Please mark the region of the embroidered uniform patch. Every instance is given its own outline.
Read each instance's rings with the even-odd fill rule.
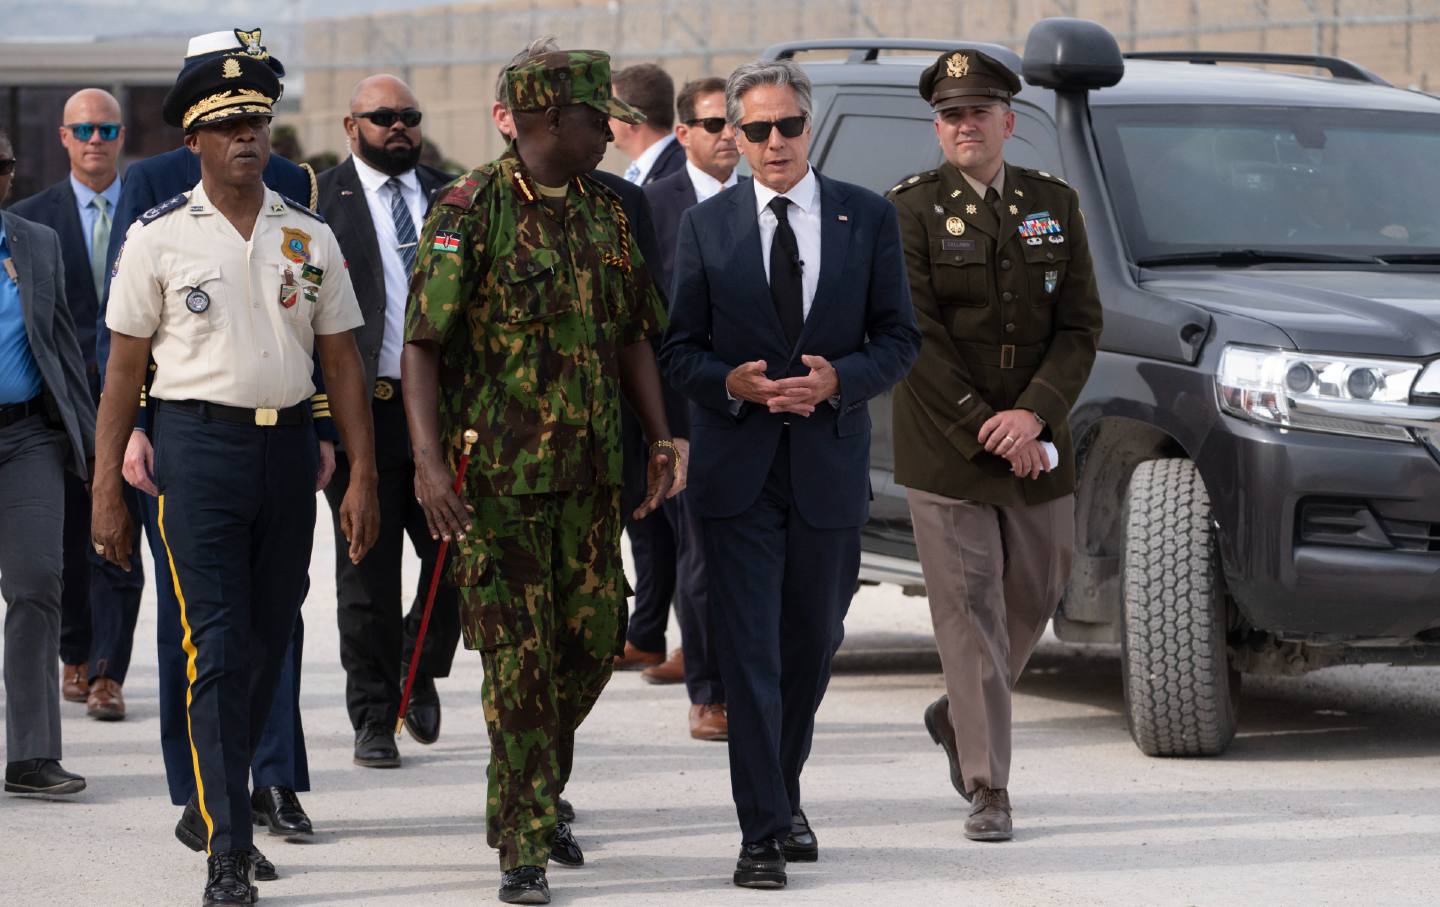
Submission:
[[[432,247],[433,251],[449,253],[456,253],[460,250],[461,239],[458,233],[443,231],[436,232]]]

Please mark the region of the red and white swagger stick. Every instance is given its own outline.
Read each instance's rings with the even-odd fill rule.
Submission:
[[[402,729],[434,603],[448,550],[449,540],[443,538],[438,549],[418,632],[399,706],[395,735],[399,735]],[[478,433],[473,429],[467,429],[463,435],[464,444],[453,486],[454,493],[460,495],[473,445],[478,441]]]

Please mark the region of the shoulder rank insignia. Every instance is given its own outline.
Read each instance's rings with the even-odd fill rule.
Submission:
[[[441,190],[439,197],[438,204],[468,209],[472,207],[481,189],[488,184],[492,174],[488,167],[474,169],[453,181]]]
[[[138,219],[141,224],[148,224],[177,209],[187,202],[188,196],[182,193],[171,198],[145,211]]]
[[[938,171],[932,170],[912,175],[891,188],[886,194],[889,195],[905,190],[917,185],[931,181],[938,177]]]
[[[304,214],[324,224],[325,219],[317,212],[281,194],[281,197],[286,205],[291,209]]]

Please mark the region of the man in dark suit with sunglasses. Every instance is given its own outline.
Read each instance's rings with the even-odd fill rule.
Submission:
[[[345,255],[365,324],[356,330],[375,427],[381,530],[375,548],[356,566],[344,555],[350,546],[340,529],[341,507],[349,482],[349,460],[343,450],[337,452],[335,475],[325,491],[335,526],[337,610],[342,664],[346,672],[346,703],[356,736],[352,761],[364,767],[391,768],[401,765],[394,731],[405,674],[401,668],[411,657],[438,548],[415,496],[413,462],[400,389],[400,363],[409,277],[416,255],[417,236],[436,193],[452,176],[417,163],[422,150],[421,111],[415,95],[404,82],[387,74],[364,78],[353,90],[348,117],[343,118],[352,156],[320,176],[320,210],[330,224]],[[438,739],[442,714],[434,678],[448,676],[460,633],[457,593],[452,585],[439,588],[404,724],[414,740],[427,745]],[[407,534],[421,562],[418,586],[408,614],[400,608],[403,545]]]
[[[107,271],[108,247],[121,188],[117,161],[125,139],[120,104],[112,95],[98,88],[86,88],[72,95],[64,105],[58,138],[70,161],[70,173],[61,181],[12,207],[18,216],[49,226],[59,235],[65,268],[65,299],[76,328],[93,402],[99,404],[100,380],[95,347],[96,320]],[[62,695],[69,701],[86,702],[88,716],[101,720],[120,720],[126,716],[122,688],[127,674],[144,581],[143,566],[136,550],[128,574],[95,555],[89,540],[89,493],[76,473],[66,472],[65,559],[61,625]],[[139,506],[132,488],[126,492],[132,509]]]
[[[921,339],[912,313],[895,210],[867,189],[818,176],[809,165],[811,89],[807,75],[790,60],[743,64],[727,80],[726,108],[754,177],[689,210],[682,218],[675,258],[670,327],[661,352],[665,377],[694,402],[690,501],[701,521],[720,662],[727,701],[732,789],[742,831],[742,846],[733,881],[743,887],[776,888],[786,885],[785,861],[816,861],[819,845],[801,806],[800,776],[858,575],[860,532],[868,514],[869,400],[902,379],[917,355]]]
[[[653,559],[651,570],[658,576],[663,570],[670,589],[678,591],[676,614],[681,633],[681,648],[671,652],[665,663],[644,669],[642,676],[651,683],[685,682],[690,703],[689,732],[694,739],[720,741],[727,738],[724,686],[720,675],[708,606],[709,593],[700,528],[689,499],[683,492],[662,507],[673,541],[668,560]],[[681,216],[687,210],[737,183],[739,154],[732,125],[725,118],[725,79],[713,77],[688,82],[677,95],[676,141],[685,150],[686,164],[679,170],[644,187],[661,247],[652,270],[658,285],[668,294]],[[677,447],[688,457],[688,440],[676,438]]]

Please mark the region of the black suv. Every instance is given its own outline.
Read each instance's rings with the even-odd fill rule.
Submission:
[[[1149,755],[1216,755],[1234,737],[1241,673],[1297,673],[1346,662],[1435,663],[1440,650],[1440,178],[1440,100],[1392,86],[1353,63],[1334,58],[1256,53],[1121,54],[1113,36],[1093,22],[1050,18],[1031,29],[1023,59],[1005,47],[959,41],[836,40],[791,43],[769,48],[767,58],[799,57],[815,86],[812,161],[827,175],[885,192],[905,176],[941,164],[931,110],[915,91],[919,74],[939,53],[963,44],[981,48],[1023,76],[1008,161],[1063,176],[1080,194],[1105,311],[1105,326],[1095,370],[1072,416],[1078,458],[1077,561],[1054,630],[1063,641],[1121,643],[1128,722],[1137,746]],[[873,401],[872,518],[864,533],[862,578],[923,590],[904,494],[893,482],[889,398]],[[1306,68],[1300,75],[1274,71],[1281,64]]]

